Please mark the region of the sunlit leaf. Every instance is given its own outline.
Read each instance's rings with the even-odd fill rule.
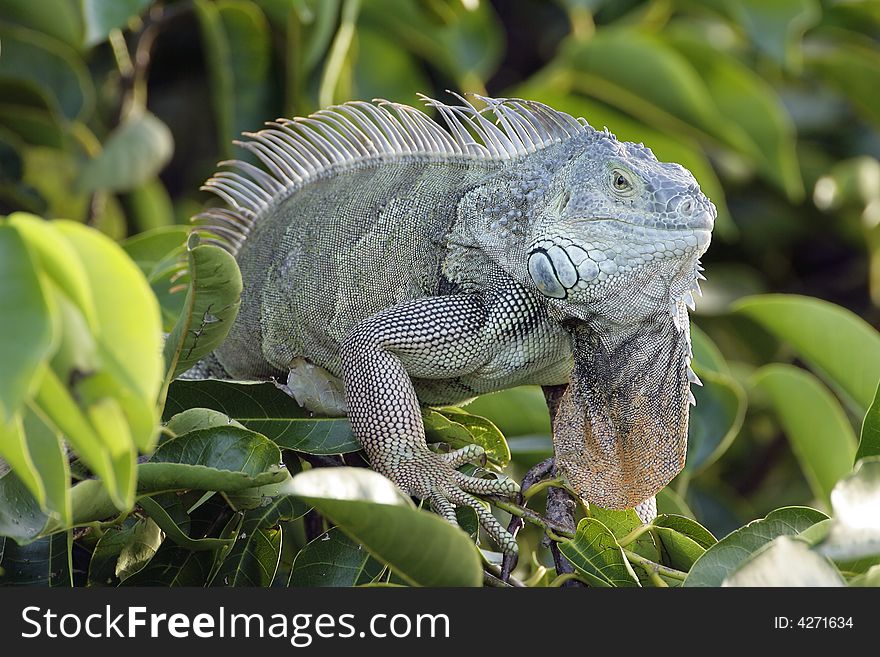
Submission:
[[[808,527],[827,518],[823,513],[807,507],[785,507],[772,512],[762,519],[754,521],[723,538],[707,550],[693,565],[683,585],[687,587],[712,586],[720,586],[727,577],[734,572],[755,552],[778,536],[795,536]]]
[[[388,565],[408,583],[425,586],[479,586],[482,580],[480,562],[476,548],[465,533],[434,514],[414,508],[411,502],[390,481],[373,471],[361,468],[316,468],[297,475],[293,478],[295,492],[329,518],[357,543],[361,544],[379,561]],[[420,536],[420,541],[413,541],[412,536]]]
[[[626,587],[639,586],[639,581],[611,531],[599,521],[592,518],[583,518],[578,525],[575,538],[558,543],[559,549],[573,565],[579,574],[594,586],[601,587]]]

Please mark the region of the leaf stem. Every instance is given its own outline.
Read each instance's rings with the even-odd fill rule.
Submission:
[[[621,547],[625,547],[636,540],[643,534],[650,531],[653,525],[648,524],[637,527],[628,534],[621,538],[618,543]]]
[[[524,499],[528,500],[541,491],[551,487],[564,487],[564,481],[560,478],[551,478],[545,479],[536,483],[527,489],[523,494]]]
[[[574,538],[574,533],[552,522],[528,508],[494,497],[492,497],[488,500],[495,506],[525,520],[530,523],[542,528],[549,536],[555,540],[562,540]]]
[[[576,580],[582,582],[584,581],[575,573],[564,573],[559,575],[551,581],[548,585],[548,587],[560,587],[566,582],[572,580]]]
[[[687,573],[659,564],[623,547],[623,551],[630,563],[637,565],[644,570],[653,581],[652,573],[657,576],[661,575],[679,581],[684,581],[687,575]]]

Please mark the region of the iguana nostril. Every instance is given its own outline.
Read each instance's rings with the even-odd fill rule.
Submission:
[[[688,215],[692,214],[694,209],[694,203],[692,199],[685,199],[679,207],[679,211],[683,214]]]

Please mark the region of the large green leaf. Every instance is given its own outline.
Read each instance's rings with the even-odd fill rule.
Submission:
[[[734,304],[733,311],[750,317],[777,337],[791,345],[809,366],[817,371],[863,414],[872,402],[880,373],[880,334],[865,321],[851,312],[828,302],[805,296],[775,294],[747,297]]]
[[[776,364],[763,367],[752,377],[755,389],[766,395],[774,407],[800,465],[816,496],[827,503],[832,490],[837,482],[850,472],[856,450],[856,438],[842,408],[826,388],[810,373],[790,365]]]
[[[349,421],[345,418],[327,418],[311,415],[303,409],[289,396],[271,383],[252,384],[215,381],[193,381],[179,380],[171,384],[165,411],[165,419],[188,408],[201,407],[219,411],[236,420],[248,428],[269,437],[280,447],[312,454],[335,454],[353,452],[360,449],[360,445],[352,435]]]
[[[3,339],[0,343],[0,423],[8,423],[16,411],[34,391],[46,359],[53,347],[53,327],[49,312],[49,307],[40,279],[36,261],[19,232],[14,227],[0,222],[0,314],[3,318]]]
[[[880,387],[879,385],[873,402],[864,418],[861,430],[858,448],[855,458],[857,460],[870,456],[880,456]]]
[[[465,533],[434,514],[414,508],[411,502],[386,478],[369,469],[347,468],[317,468],[296,475],[293,480],[293,491],[311,504],[378,560],[388,565],[409,584],[426,586],[479,586],[482,581],[480,559],[476,548]]]
[[[618,545],[613,533],[601,522],[592,518],[584,518],[579,522],[574,539],[558,542],[559,549],[576,569],[578,573],[594,586],[603,587],[626,587],[639,586],[639,581],[622,550]]]
[[[748,559],[750,555],[779,536],[793,536],[827,517],[819,511],[806,507],[785,507],[773,511],[764,518],[752,522],[728,535],[709,548],[693,565],[683,585],[687,587],[720,586],[726,578]]]
[[[851,560],[880,555],[880,456],[865,458],[858,463],[854,472],[835,486],[831,494],[833,517],[828,535],[818,548],[821,553],[837,560]]]
[[[198,235],[192,234],[188,246],[190,284],[180,318],[165,343],[164,355],[168,371],[165,379],[169,381],[193,366],[223,341],[229,332],[238,312],[242,287],[241,275],[235,260],[228,252],[214,245],[198,245]]]
[[[688,432],[688,452],[685,468],[688,472],[697,472],[714,462],[725,452],[738,433],[744,418],[747,404],[745,394],[740,385],[729,375],[699,369],[698,373],[704,385],[691,388],[697,403],[690,413]]]
[[[351,587],[371,582],[382,572],[383,566],[371,556],[369,552],[353,541],[337,527],[333,527],[326,533],[318,537],[305,546],[296,556],[289,577],[288,586],[297,587]]]
[[[763,0],[728,0],[725,4],[731,14],[745,29],[758,49],[770,57],[781,66],[790,67],[796,71],[800,69],[801,61],[801,40],[805,31],[819,21],[821,14],[821,4],[816,0],[774,0],[770,3]]]
[[[173,137],[168,127],[159,119],[150,113],[143,111],[127,118],[121,125],[112,132],[104,144],[103,150],[82,169],[78,183],[80,191],[91,192],[99,190],[130,191],[152,180],[170,160],[174,149]]]

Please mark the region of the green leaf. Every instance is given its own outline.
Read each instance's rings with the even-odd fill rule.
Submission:
[[[85,28],[84,44],[87,48],[99,44],[105,40],[112,29],[124,27],[130,19],[138,15],[150,4],[151,0],[82,0],[82,11]]]
[[[634,509],[618,510],[606,509],[590,504],[590,517],[600,522],[609,529],[617,540],[622,539],[635,529],[640,527],[644,524],[639,518]],[[660,554],[650,534],[645,533],[626,546],[630,550],[635,552],[653,561],[659,561]]]
[[[379,561],[388,565],[408,583],[423,586],[479,586],[482,582],[480,559],[476,548],[465,533],[434,514],[414,508],[410,500],[386,478],[369,469],[347,468],[317,468],[300,473],[293,478],[293,491],[331,520],[344,532]],[[412,536],[419,536],[419,541],[413,541]]]
[[[832,490],[837,482],[850,472],[856,449],[856,439],[844,412],[837,401],[821,383],[810,373],[790,365],[776,364],[763,367],[753,377],[753,386],[769,398],[779,418],[800,465],[816,496],[827,503]]]
[[[354,452],[360,450],[360,445],[352,435],[348,418],[327,418],[311,415],[303,409],[289,396],[271,383],[232,383],[212,380],[198,381],[179,380],[172,383],[165,409],[165,418],[192,407],[209,408],[223,413],[247,427],[268,437],[280,447],[306,453],[324,455]]]
[[[23,423],[29,454],[42,482],[42,486],[45,491],[45,509],[58,515],[63,524],[68,525],[72,518],[72,512],[69,491],[70,472],[67,452],[63,445],[62,437],[40,411],[31,405],[24,414]]]
[[[109,135],[101,152],[84,166],[78,181],[78,189],[83,192],[94,192],[99,190],[130,191],[154,179],[170,160],[174,149],[173,137],[167,126],[151,113],[144,111],[128,118]]]
[[[53,109],[71,120],[88,117],[93,108],[95,90],[87,68],[75,50],[51,37],[29,29],[0,23],[0,41],[2,45],[2,55],[0,59],[0,78],[22,79],[35,83],[52,103]]]
[[[859,443],[855,458],[856,461],[869,456],[880,456],[880,387],[879,385],[873,402],[864,418],[861,430]]]
[[[190,284],[180,318],[165,343],[164,355],[168,371],[165,379],[169,381],[189,369],[221,343],[228,334],[238,313],[242,288],[241,274],[233,256],[219,247],[211,245],[198,245],[198,237],[193,233],[188,246]]]
[[[72,541],[66,531],[23,545],[19,545],[13,541],[7,541],[0,562],[0,586],[34,586],[69,587],[73,586],[70,552]]]
[[[231,426],[224,426],[197,430],[165,442],[158,447],[150,459],[150,464],[171,463],[200,466],[217,470],[239,473],[252,477],[268,472],[278,471],[281,455],[279,449],[265,437],[252,431]],[[204,490],[215,490],[210,487]]]
[[[382,572],[383,566],[371,556],[369,552],[346,536],[339,528],[335,527],[308,543],[296,556],[289,576],[288,587],[350,587],[370,583]]]
[[[113,526],[107,527],[95,546],[89,563],[87,583],[89,587],[98,586],[116,586],[120,582],[116,573],[116,566],[120,552],[131,541],[136,521],[132,519],[122,526]]]
[[[742,425],[747,405],[746,396],[740,385],[728,375],[709,371],[697,370],[704,385],[691,388],[697,403],[690,413],[688,432],[688,452],[685,468],[690,473],[698,472],[717,460],[728,448],[737,435]]]
[[[579,522],[574,539],[558,542],[559,549],[575,568],[577,572],[593,586],[602,587],[625,587],[640,586],[638,579],[611,531],[597,519],[585,518]]]
[[[16,411],[33,393],[54,343],[53,327],[47,302],[36,261],[17,229],[4,223],[0,223],[0,314],[3,318],[3,339],[0,343],[0,424],[8,423]]]
[[[58,221],[53,224],[76,250],[84,266],[92,292],[100,333],[96,336],[104,372],[86,378],[79,384],[77,392],[84,402],[94,401],[93,409],[108,398],[119,405],[136,447],[143,451],[151,450],[156,438],[155,403],[162,380],[161,339],[161,317],[158,304],[144,276],[119,246],[107,237],[88,227],[70,221]]]
[[[880,555],[880,469],[880,456],[865,458],[858,463],[852,474],[837,484],[831,494],[833,517],[827,538],[818,547],[819,552],[836,560],[849,560],[872,556]]]
[[[779,536],[750,557],[731,574],[724,579],[723,586],[748,587],[833,587],[844,586],[844,581],[840,574],[828,560],[810,550],[807,544],[800,540],[787,536]]]
[[[824,378],[862,414],[867,410],[873,399],[880,373],[880,334],[864,320],[848,310],[819,299],[795,295],[772,294],[747,297],[734,304],[732,311],[748,316],[778,338],[790,344],[807,364]]]
[[[728,535],[709,548],[693,565],[683,585],[687,587],[720,586],[726,578],[748,559],[750,555],[779,536],[795,536],[812,525],[828,517],[812,508],[791,506],[775,510],[762,519],[754,521]]]
[[[666,528],[672,530],[689,538],[704,549],[707,549],[716,544],[717,540],[711,532],[693,519],[684,516],[671,514],[662,514],[657,516],[651,524],[657,528]]]
[[[196,430],[232,425],[241,428],[246,428],[223,413],[209,409],[193,408],[173,416],[165,425],[166,431],[171,433],[174,438]]]
[[[470,444],[475,444],[483,447],[489,460],[502,468],[510,462],[510,451],[504,437],[495,425],[489,420],[454,407],[446,407],[437,409],[424,409],[423,417],[427,442],[445,442],[453,449],[458,449]]]
[[[277,488],[275,497],[268,497],[268,504],[246,512],[232,549],[223,561],[210,584],[214,586],[256,586],[267,587],[271,585],[275,577],[280,559],[283,523],[288,522],[304,514],[306,509],[301,502],[290,495],[293,490],[292,480],[288,480]]]
[[[35,539],[41,532],[47,521],[47,517],[42,511],[38,502],[22,482],[15,472],[9,472],[0,478],[0,536],[7,536],[23,543]]]
[[[122,547],[118,556],[115,568],[115,574],[122,582],[144,568],[155,555],[162,543],[164,536],[158,525],[151,518],[144,518],[137,521],[133,527],[127,541]]]

